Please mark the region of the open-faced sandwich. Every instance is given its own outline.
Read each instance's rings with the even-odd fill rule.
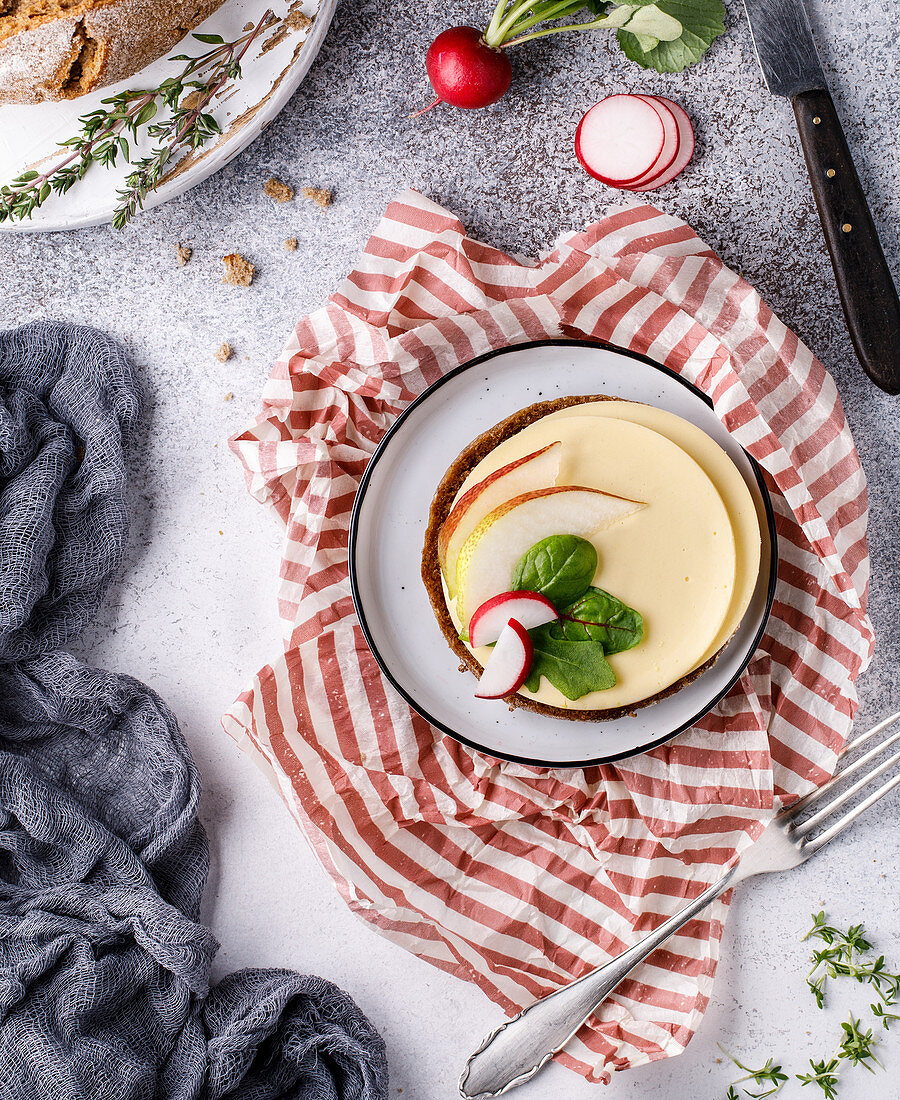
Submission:
[[[538,403],[509,417],[469,445],[447,471],[433,499],[422,559],[422,576],[441,629],[451,648],[479,680],[474,693],[556,717],[585,720],[617,718],[674,693],[713,664],[746,613],[759,573],[761,541],[756,507],[744,479],[730,458],[705,432],[680,417],[654,407],[603,396],[585,396]]]

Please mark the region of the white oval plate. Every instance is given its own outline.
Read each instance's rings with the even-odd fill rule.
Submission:
[[[242,62],[243,77],[214,102],[212,111],[222,127],[222,134],[205,145],[184,165],[176,164],[144,203],[147,210],[184,193],[223,167],[257,137],[285,105],[307,73],[322,44],[334,14],[337,0],[303,0],[302,11],[314,20],[309,30],[289,29],[284,39],[262,54],[262,45],[280,30],[277,26],[258,36]],[[179,71],[181,64],[166,60],[173,54],[199,54],[211,48],[188,36],[167,54],[128,79],[71,101],[24,106],[12,105],[0,106],[0,185],[35,167],[39,170],[65,155],[58,143],[80,132],[79,117],[99,108],[102,100],[127,88],[150,88]],[[123,163],[108,171],[96,164],[64,196],[52,195],[28,220],[0,222],[0,230],[10,232],[42,232],[81,228],[110,222],[129,167]],[[195,31],[219,34],[228,41],[238,38],[247,22],[257,23],[268,5],[278,17],[287,14],[290,0],[228,0]],[[154,146],[145,138],[132,148],[142,155]]]
[[[536,766],[579,767],[625,758],[663,743],[697,722],[731,689],[755,652],[772,604],[777,564],[777,545],[771,503],[758,469],[717,418],[706,396],[671,371],[635,353],[580,341],[548,340],[503,349],[459,367],[434,384],[409,407],[388,432],[367,467],[355,500],[350,532],[350,573],[354,602],[366,639],[383,672],[412,706],[435,727],[474,748],[500,758]],[[604,393],[656,406],[682,417],[704,430],[730,455],[752,492],[764,532],[760,576],[747,614],[715,665],[677,693],[626,718],[600,722],[568,721],[517,709],[511,712],[503,701],[476,700],[474,676],[457,672],[458,662],[439,629],[420,575],[422,549],[433,495],[450,464],[473,439],[513,413],[541,399]]]

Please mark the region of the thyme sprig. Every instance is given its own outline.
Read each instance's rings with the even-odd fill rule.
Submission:
[[[887,969],[883,954],[872,962],[862,957],[872,950],[872,945],[865,937],[865,928],[861,925],[853,925],[845,932],[827,924],[823,911],[813,915],[813,926],[803,939],[818,938],[826,945],[821,949],[814,950],[812,956],[813,966],[807,977],[807,984],[816,999],[819,1008],[824,1007],[825,985],[826,978],[849,977],[862,984],[872,984],[883,1007],[893,1007],[900,999],[900,974],[894,974]],[[876,1012],[886,1027],[893,1015]]]
[[[103,100],[101,107],[79,118],[81,132],[59,144],[72,151],[44,171],[30,170],[0,188],[0,221],[28,219],[53,193],[63,194],[83,178],[93,164],[114,168],[120,156],[129,163],[131,154],[129,139],[136,140],[142,127],[160,144],[135,164],[118,195],[112,225],[121,229],[143,205],[146,195],[158,185],[168,164],[181,150],[195,150],[222,130],[218,122],[206,109],[228,82],[241,78],[241,62],[250,45],[260,34],[280,20],[268,9],[254,26],[230,43],[217,34],[195,34],[191,37],[214,48],[199,56],[177,55],[169,60],[185,63],[180,72],[151,89],[128,90]],[[150,125],[162,107],[170,112],[166,120]]]
[[[769,1058],[765,1065],[759,1069],[755,1070],[743,1064],[720,1044],[720,1048],[735,1065],[747,1075],[740,1078],[730,1086],[727,1100],[738,1100],[735,1086],[746,1081],[752,1081],[756,1087],[772,1086],[763,1091],[752,1092],[745,1087],[743,1091],[745,1096],[749,1097],[753,1100],[759,1100],[776,1095],[788,1079],[788,1075],[782,1071],[782,1066],[773,1064],[773,1059]]]
[[[838,1079],[837,1072],[839,1065],[839,1058],[832,1058],[827,1062],[823,1060],[816,1062],[810,1059],[811,1074],[798,1074],[797,1078],[803,1086],[814,1084],[818,1086],[824,1094],[825,1100],[836,1100]]]
[[[875,1072],[872,1063],[883,1069],[884,1068],[871,1048],[879,1042],[874,1036],[872,1030],[862,1031],[859,1023],[851,1013],[849,1020],[842,1023],[843,1037],[839,1047],[837,1057],[848,1061],[852,1066],[861,1065],[871,1073]]]
[[[879,999],[870,1005],[873,1016],[886,1029],[900,1019],[900,1012],[889,1011],[900,1005],[900,975],[888,971],[883,954],[872,961],[869,953],[874,949],[862,924],[855,925],[844,931],[828,924],[823,910],[812,916],[813,926],[802,939],[819,939],[823,946],[814,950],[812,956],[813,967],[807,978],[807,984],[813,993],[820,1009],[824,1004],[826,979],[844,976],[873,987]],[[861,1066],[872,1073],[883,1067],[874,1050],[879,1041],[872,1028],[866,1029],[852,1014],[841,1024],[842,1036],[836,1051],[830,1059],[809,1060],[810,1072],[795,1075],[802,1086],[814,1085],[822,1092],[824,1100],[837,1100],[839,1076],[844,1066]],[[746,1096],[756,1100],[775,1095],[787,1079],[780,1065],[774,1065],[771,1057],[760,1070],[751,1070],[721,1048],[746,1075],[730,1085],[725,1100],[740,1100]],[[737,1086],[751,1080],[758,1086],[771,1085],[768,1091],[752,1092],[745,1085],[739,1094]]]

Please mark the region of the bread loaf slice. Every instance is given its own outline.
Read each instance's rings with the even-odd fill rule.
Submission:
[[[0,103],[33,103],[74,98],[128,77],[162,55],[220,6],[223,0],[0,0]]]

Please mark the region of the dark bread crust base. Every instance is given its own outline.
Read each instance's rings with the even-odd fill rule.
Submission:
[[[565,397],[537,403],[517,412],[478,437],[460,454],[445,474],[432,501],[422,556],[421,576],[439,625],[450,647],[464,666],[477,676],[481,675],[483,668],[459,637],[447,607],[442,583],[438,552],[438,534],[452,507],[460,488],[473,469],[500,444],[534,422],[556,411],[583,403],[621,400],[607,395],[586,395]],[[692,682],[714,665],[721,653],[721,649],[705,663],[662,691],[642,701],[620,708],[580,710],[551,706],[517,694],[507,697],[505,701],[513,708],[520,708],[551,717],[577,721],[602,721],[618,719],[671,696]]]

